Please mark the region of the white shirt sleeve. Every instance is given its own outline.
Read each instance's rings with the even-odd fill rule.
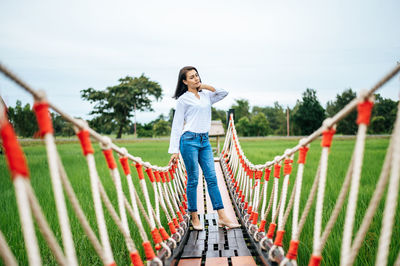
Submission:
[[[228,92],[222,89],[216,89],[216,91],[215,92],[207,91],[209,92],[208,95],[209,95],[211,104],[213,104],[221,100],[227,96],[228,94]]]
[[[184,115],[185,111],[184,104],[183,102],[178,100],[177,103],[175,112],[172,125],[171,132],[170,143],[168,153],[172,154],[175,153],[179,153],[179,144],[184,124]]]

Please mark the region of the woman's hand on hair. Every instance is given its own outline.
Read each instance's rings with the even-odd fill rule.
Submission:
[[[202,83],[200,87],[200,89],[205,89],[210,91],[215,92],[215,88],[209,85],[205,84]]]
[[[170,162],[169,160],[168,166],[172,164],[175,164],[179,159],[179,153],[175,153],[171,155]]]

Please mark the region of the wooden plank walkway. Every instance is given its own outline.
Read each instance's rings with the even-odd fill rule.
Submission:
[[[252,256],[243,237],[243,233],[241,228],[228,230],[218,227],[218,217],[217,212],[213,210],[203,175],[200,168],[200,172],[197,192],[198,204],[198,213],[204,230],[200,231],[191,231],[187,242],[184,248],[180,259],[178,265],[182,266],[193,265],[232,265],[236,266],[243,265],[256,265],[255,261]],[[218,183],[223,201],[226,214],[233,222],[238,222],[237,218],[234,211],[219,162],[215,162],[215,167]]]

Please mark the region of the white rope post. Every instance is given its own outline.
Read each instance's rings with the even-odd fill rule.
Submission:
[[[117,165],[115,161],[111,147],[111,139],[107,137],[104,137],[104,142],[100,144],[103,153],[105,158],[114,184],[116,189],[117,194],[117,198],[119,213],[122,225],[129,236],[130,232],[125,208],[124,203],[124,194],[122,188],[121,180],[119,172],[117,168]],[[125,245],[131,245],[127,240]]]
[[[272,210],[272,217],[275,217],[277,209],[278,199],[278,188],[279,184],[280,172],[281,165],[278,163],[277,162],[274,166],[274,188],[273,186],[274,192]],[[275,157],[275,161],[276,160],[279,158]]]
[[[385,207],[382,222],[382,229],[379,241],[378,251],[376,260],[376,264],[383,265],[387,265],[388,256],[391,239],[394,220],[396,214],[398,197],[399,192],[400,174],[400,116],[398,113],[397,118],[393,132],[393,150],[391,170],[388,189],[387,196],[385,203]]]
[[[329,151],[334,133],[336,129],[332,128],[324,131],[321,146],[322,144],[321,161],[321,165],[319,182],[318,187],[316,208],[315,215],[314,229],[313,242],[313,256],[312,260],[317,257],[321,257],[318,251],[320,247],[320,242],[322,223],[323,206],[324,200],[324,195],[327,175],[328,163],[328,157]],[[323,122],[325,123],[328,121],[326,120]]]
[[[52,123],[50,118],[50,114],[48,110],[48,104],[45,100],[44,92],[40,100],[35,101],[34,107],[35,113],[37,118],[41,136],[43,135],[46,146],[47,156],[55,201],[62,237],[65,252],[69,265],[73,266],[78,265],[70,225],[63,192],[57,158],[57,151],[54,139]]]
[[[104,255],[107,265],[111,265],[114,261],[114,260],[110,243],[102,206],[99,189],[99,182],[100,182],[98,174],[96,167],[94,156],[94,151],[89,137],[89,133],[87,129],[87,123],[82,120],[84,130],[79,131],[79,129],[75,128],[76,133],[80,141],[83,152],[88,165],[90,180],[92,196],[97,224],[101,243],[103,249]]]
[[[5,107],[0,99],[0,129],[4,150],[13,181],[22,230],[24,238],[25,246],[27,251],[29,264],[32,265],[41,265],[41,259],[35,232],[28,199],[25,189],[25,184],[24,179],[29,178],[29,173],[25,157],[16,137],[14,130],[7,117]]]
[[[5,264],[5,265],[10,266],[17,266],[18,264],[12,252],[8,246],[4,236],[2,232],[0,230],[0,257],[2,257]]]
[[[367,129],[367,125],[369,124],[369,116],[367,121],[359,121],[361,115],[363,115],[360,110],[363,106],[369,109],[363,111],[367,112],[370,116],[373,103],[372,101],[366,100],[358,105],[359,110],[357,123],[359,124],[358,129],[354,153],[354,164],[348,203],[346,211],[346,217],[344,225],[343,237],[341,251],[341,265],[346,265],[350,254],[353,231],[353,226],[355,218],[359,186],[361,175],[365,141]]]
[[[293,213],[292,230],[292,238],[293,240],[297,232],[298,224],[298,219],[300,203],[301,191],[303,174],[304,170],[304,166],[306,158],[307,151],[309,150],[309,147],[304,146],[299,149],[299,153],[298,166],[296,180],[296,191],[294,205]]]
[[[264,181],[263,192],[263,201],[261,211],[261,217],[263,220],[265,215],[267,200],[267,192],[268,184],[270,176],[271,170],[270,168],[266,168],[265,171]]]
[[[38,265],[42,265],[39,249],[32,218],[31,210],[29,205],[29,201],[27,196],[24,177],[16,175],[13,182],[15,190],[21,225],[24,237],[25,246],[27,251],[29,264],[34,266]]]

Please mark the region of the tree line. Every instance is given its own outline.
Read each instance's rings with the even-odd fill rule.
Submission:
[[[139,137],[151,137],[166,136],[170,134],[174,111],[172,107],[167,115],[161,114],[154,120],[148,123],[135,123],[136,111],[154,111],[151,103],[162,99],[162,89],[158,82],[152,81],[143,74],[138,77],[127,76],[120,79],[117,85],[108,87],[103,90],[96,90],[92,88],[81,90],[82,99],[94,105],[93,110],[88,114],[93,117],[88,120],[89,126],[98,132],[106,135],[115,134],[118,139],[124,134],[135,134]],[[287,115],[289,119],[289,135],[308,135],[320,127],[324,119],[333,116],[346,105],[356,97],[356,93],[350,88],[337,95],[335,99],[327,102],[326,108],[323,108],[317,97],[317,90],[307,88],[293,108],[285,107],[277,102],[270,106],[250,106],[248,99],[237,99],[231,107],[235,113],[235,123],[238,134],[242,136],[248,136],[287,135]],[[398,102],[375,94],[375,101],[368,133],[373,134],[391,134],[396,115]],[[8,116],[18,135],[22,137],[34,137],[38,130],[34,114],[29,103],[24,106],[17,100],[15,107],[8,107]],[[357,113],[354,111],[337,124],[337,134],[355,135],[357,131],[356,119]],[[73,136],[74,132],[70,124],[59,115],[51,112],[56,136]],[[212,107],[212,120],[221,120],[225,128],[227,121],[227,112]]]

